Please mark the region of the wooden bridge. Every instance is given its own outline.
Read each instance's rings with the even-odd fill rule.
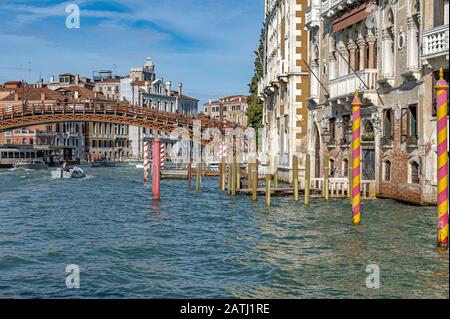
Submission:
[[[119,102],[88,102],[77,100],[72,100],[67,102],[57,102],[25,103],[22,105],[7,107],[0,111],[0,132],[3,132],[20,128],[32,126],[62,122],[103,122],[136,126],[152,129],[169,134],[178,127],[187,129],[192,137],[193,131],[194,121],[200,121],[202,131],[209,128],[217,128],[223,133],[227,127],[232,128],[234,124],[228,121],[223,122],[204,116],[194,117],[176,113],[163,112],[155,109],[139,107],[133,106],[127,103]]]

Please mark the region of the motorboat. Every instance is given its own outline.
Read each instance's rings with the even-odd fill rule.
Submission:
[[[115,163],[111,161],[104,158],[96,160],[90,164],[92,165],[90,166],[95,167],[114,167],[115,165]]]
[[[21,169],[40,170],[47,170],[48,168],[48,166],[43,160],[39,159],[22,159],[22,160],[15,164],[15,168],[17,169]]]
[[[64,168],[59,168],[53,171],[52,172],[52,178],[57,179],[72,179],[70,178],[78,179],[86,177],[85,173],[80,167],[76,166],[68,166]]]

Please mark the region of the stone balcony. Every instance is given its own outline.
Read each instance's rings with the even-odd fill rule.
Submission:
[[[422,34],[422,42],[423,42],[421,58],[424,62],[428,62],[430,64],[435,61],[437,62],[446,60],[448,64],[449,54],[449,25],[445,24],[434,28],[430,30],[424,31]]]
[[[376,69],[365,69],[352,74],[346,75],[329,81],[329,87],[330,99],[336,99],[345,98],[349,96],[353,96],[357,88],[361,92],[375,91],[376,90],[378,70]]]
[[[329,17],[332,17],[337,14],[349,9],[349,7],[353,5],[359,1],[357,0],[322,0],[322,15]]]
[[[311,5],[306,9],[305,16],[305,25],[307,28],[311,28],[320,26],[320,5]]]

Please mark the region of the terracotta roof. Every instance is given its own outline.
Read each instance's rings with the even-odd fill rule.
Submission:
[[[62,98],[62,95],[54,91],[44,87],[43,88],[26,87],[20,88],[14,89],[12,93],[2,99],[1,101],[13,101],[17,99],[15,99],[16,93],[20,100],[41,101],[42,92],[47,100],[54,100],[58,98]]]
[[[95,92],[91,90],[78,86],[71,86],[64,88],[60,88],[55,91],[60,92],[74,92],[72,93],[78,92],[79,96],[79,98],[84,99],[106,99],[106,96],[99,92]]]

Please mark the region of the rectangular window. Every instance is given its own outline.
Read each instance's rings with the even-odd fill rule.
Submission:
[[[417,104],[415,104],[409,106],[409,136],[413,137],[417,137],[418,128],[417,125],[417,115],[418,117],[417,110]]]
[[[407,137],[409,134],[409,127],[408,129],[409,123],[409,109],[405,108],[404,107],[401,111],[401,133],[402,137]]]
[[[329,121],[330,138],[330,141],[334,142],[335,140],[335,118],[330,118]]]
[[[392,110],[390,109],[384,111],[384,137],[389,139],[392,138],[393,124],[393,117]]]

